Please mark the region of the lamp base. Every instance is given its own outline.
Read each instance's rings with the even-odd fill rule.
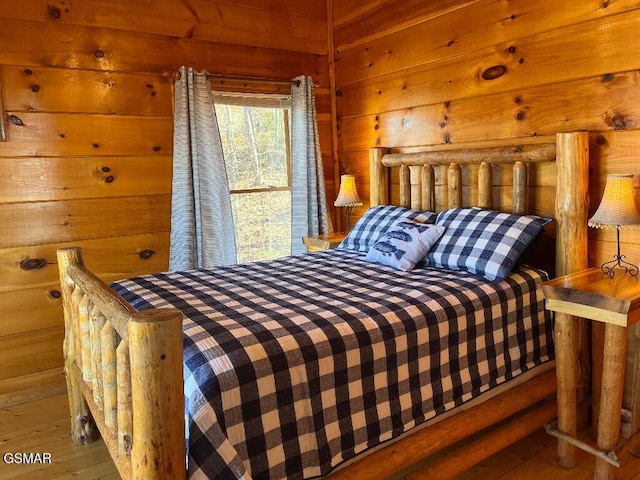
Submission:
[[[618,254],[614,256],[614,260],[606,262],[601,265],[601,269],[602,273],[606,274],[609,278],[613,278],[615,274],[615,270],[619,268],[623,270],[624,274],[628,274],[632,277],[638,276],[639,272],[638,266],[630,263],[624,260],[625,256]]]
[[[614,255],[614,260],[601,264],[601,271],[611,279],[614,277],[616,268],[623,269],[625,274],[629,274],[632,278],[638,276],[639,272],[638,266],[630,263],[624,260],[625,256],[620,254],[620,227],[619,224],[616,228],[617,246],[617,254]]]

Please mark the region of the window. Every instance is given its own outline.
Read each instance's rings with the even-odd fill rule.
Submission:
[[[227,170],[235,228],[238,262],[242,263],[268,259],[289,255],[291,251],[291,238],[290,197],[289,118],[288,99],[280,96],[252,96],[214,93],[214,100]]]

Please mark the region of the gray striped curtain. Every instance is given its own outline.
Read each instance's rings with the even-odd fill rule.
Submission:
[[[306,249],[302,242],[303,236],[331,233],[333,229],[327,206],[323,167],[319,141],[313,81],[310,77],[301,76],[294,79],[297,83],[292,86],[291,109],[291,169],[292,175],[291,236],[292,254],[303,253]]]
[[[227,175],[219,132],[213,103],[210,83],[205,72],[194,72],[192,68],[181,67],[179,80],[175,82],[174,139],[171,235],[169,267],[171,271],[208,267],[216,265],[228,265],[237,263],[235,237]]]

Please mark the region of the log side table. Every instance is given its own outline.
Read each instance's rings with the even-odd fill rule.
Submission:
[[[597,439],[597,449],[592,448],[578,440],[570,443],[597,456],[593,480],[613,480],[613,466],[618,464],[615,455],[612,451],[617,444],[619,435],[627,344],[627,327],[640,320],[640,280],[636,277],[631,277],[618,270],[612,280],[597,268],[593,268],[557,278],[542,284],[542,289],[548,310],[605,323],[602,377]],[[558,390],[559,397],[564,386],[559,381]],[[562,411],[559,406],[558,421],[560,425]]]

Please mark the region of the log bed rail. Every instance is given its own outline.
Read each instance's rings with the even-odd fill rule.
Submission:
[[[182,313],[172,309],[154,309],[137,312],[84,266],[81,248],[59,249],[58,257],[65,323],[64,356],[71,420],[71,437],[78,446],[97,439],[97,426],[123,479],[184,479],[186,469],[182,350]],[[555,209],[556,225],[556,272],[560,275],[586,268],[587,257],[588,157],[588,132],[557,134],[556,141],[503,147],[458,149],[454,145],[446,149],[406,154],[387,154],[387,149],[378,147],[370,150],[371,206],[389,203],[389,169],[399,167],[400,201],[403,206],[435,211],[434,165],[446,166],[447,209],[462,205],[460,165],[483,162],[478,169],[478,206],[491,207],[493,194],[491,164],[513,163],[513,211],[527,213],[527,163],[556,162],[557,169]],[[523,409],[529,413],[519,413],[489,437],[489,443],[471,443],[450,464],[438,464],[438,473],[459,473],[512,441],[534,431],[556,414],[555,402],[538,403],[556,390],[556,375],[549,371],[483,403],[449,417],[438,423],[407,437],[329,475],[331,479],[352,478],[377,479],[397,473],[429,454],[509,417]],[[576,369],[579,348],[586,335],[583,325],[574,317],[557,313],[555,331],[556,353],[558,430],[576,436],[576,402],[586,376]],[[560,439],[558,449],[561,465],[568,467],[573,465],[573,445]]]

